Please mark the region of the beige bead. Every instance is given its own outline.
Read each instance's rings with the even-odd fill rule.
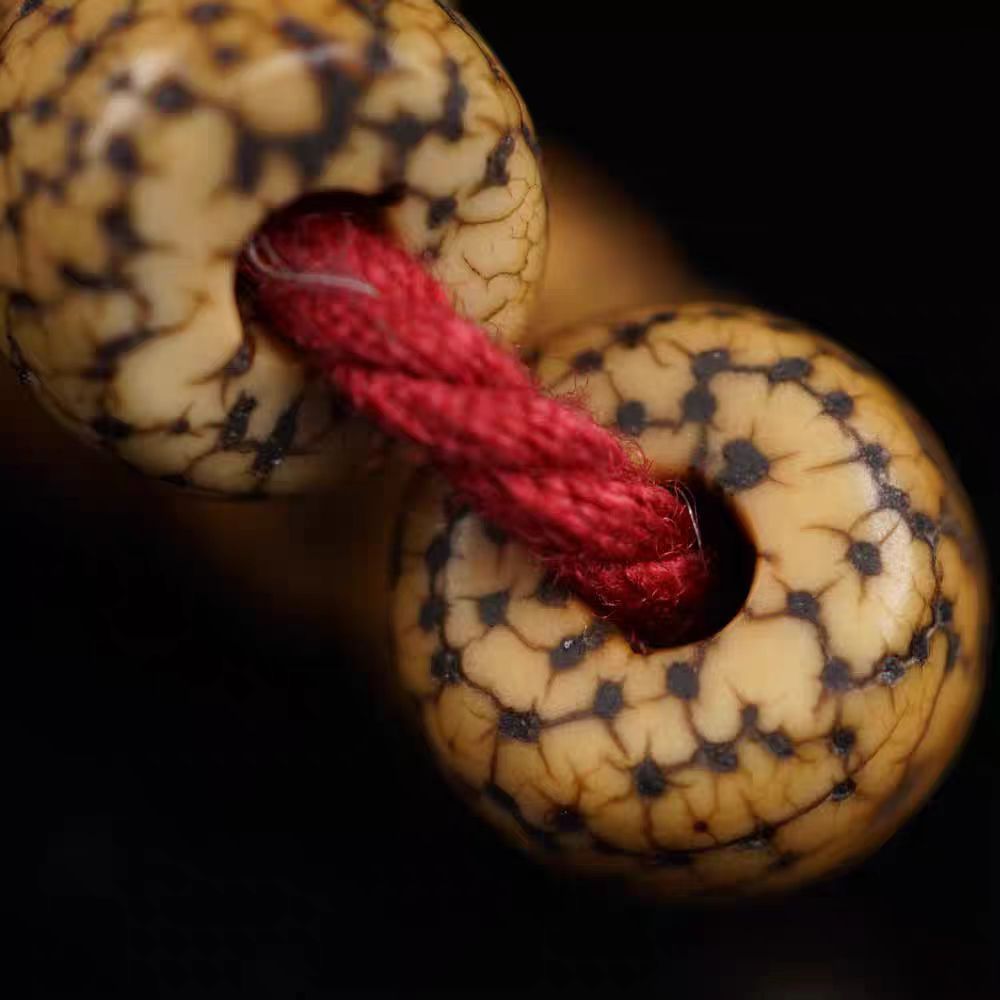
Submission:
[[[459,16],[431,0],[395,0],[372,6],[340,0],[227,0],[223,3],[105,0],[53,0],[22,15],[20,6],[5,16],[0,60],[0,346],[50,410],[78,433],[150,475],[211,491],[238,494],[303,492],[330,485],[369,462],[374,436],[361,422],[345,418],[326,388],[307,373],[295,352],[241,312],[234,290],[235,262],[244,244],[270,213],[306,195],[335,191],[374,199],[385,224],[450,290],[457,308],[506,341],[519,339],[545,264],[546,214],[532,124],[520,97],[491,53]]]
[[[540,379],[556,394],[582,391],[599,421],[635,436],[662,477],[695,474],[723,491],[758,552],[752,585],[740,613],[716,635],[684,648],[639,653],[581,602],[552,584],[530,554],[455,507],[438,481],[425,480],[405,517],[397,563],[394,629],[399,674],[444,770],[487,817],[538,856],[573,870],[627,876],[636,886],[666,895],[705,895],[774,890],[817,878],[863,856],[882,843],[931,792],[963,739],[980,698],[988,598],[980,542],[965,497],[938,444],[903,400],[858,361],[810,331],[755,311],[699,305],[625,314],[615,322],[586,324],[547,343],[539,367]]]

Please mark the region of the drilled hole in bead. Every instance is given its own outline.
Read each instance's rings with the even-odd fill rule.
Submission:
[[[679,483],[676,479],[661,485],[681,496],[693,511],[703,549],[701,562],[688,541],[672,562],[648,562],[656,551],[654,537],[647,538],[645,560],[632,565],[591,568],[581,562],[585,574],[576,576],[584,601],[588,593],[598,615],[621,630],[637,650],[667,649],[703,640],[721,631],[744,608],[753,580],[757,554],[741,518],[722,492],[710,486],[702,476],[692,474]],[[364,246],[364,253],[382,253],[380,235],[390,233],[389,211],[403,195],[395,190],[375,196],[328,193],[301,198],[271,217],[248,245],[244,255],[250,271],[283,282],[359,293],[355,308],[364,316],[366,297],[377,293],[361,274],[396,275],[392,270],[366,269],[350,251]],[[324,239],[325,221],[347,232],[365,230],[377,237],[343,244],[343,251]],[[259,288],[241,280],[236,289],[246,323],[257,318]],[[267,312],[277,326],[296,315],[294,297]],[[324,320],[336,324],[336,317],[299,316],[299,330],[318,331],[322,342]],[[632,436],[642,433],[637,419],[625,414]],[[298,222],[305,219],[302,239],[297,230]],[[395,283],[385,287],[382,294],[391,294]],[[308,352],[313,346],[308,336],[304,340]],[[620,411],[619,427],[626,428]],[[348,273],[352,259],[356,273]],[[303,342],[293,334],[290,341]],[[295,258],[296,269],[287,261]],[[401,332],[406,322],[399,318]]]
[[[366,195],[343,191],[327,191],[308,194],[269,214],[247,241],[243,250],[243,260],[254,254],[255,260],[267,267],[281,268],[281,262],[268,257],[267,231],[290,220],[316,215],[331,218],[346,218],[360,228],[377,233],[386,233],[390,229],[387,216],[388,210],[403,201],[405,193],[400,187],[392,187],[373,195]],[[252,321],[259,321],[252,284],[239,267],[235,279],[235,298],[244,326]]]
[[[699,473],[690,474],[663,481],[663,486],[682,497],[692,510],[709,568],[710,584],[696,607],[684,611],[673,620],[648,622],[633,630],[629,640],[638,653],[675,648],[708,639],[718,634],[743,611],[755,580],[758,552],[747,524],[726,493],[711,484]]]

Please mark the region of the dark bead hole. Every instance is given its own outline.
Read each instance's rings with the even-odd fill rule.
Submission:
[[[757,549],[744,520],[724,491],[710,484],[700,473],[691,473],[662,483],[664,487],[682,496],[692,509],[704,549],[710,562],[712,584],[703,603],[685,624],[666,623],[665,629],[654,627],[635,636],[632,643],[636,650],[642,652],[679,647],[707,639],[717,634],[739,615],[747,602],[755,576],[758,556]]]

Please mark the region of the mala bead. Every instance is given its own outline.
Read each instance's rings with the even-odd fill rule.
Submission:
[[[235,262],[243,247],[270,214],[304,198],[335,192],[349,208],[371,213],[444,283],[459,310],[508,342],[519,338],[544,268],[546,217],[533,127],[521,99],[492,54],[458,15],[431,0],[358,3],[345,0],[170,2],[163,0],[41,0],[14,5],[2,20],[0,95],[0,344],[20,376],[63,423],[148,474],[183,485],[235,495],[302,492],[329,485],[370,462],[374,436],[361,422],[346,418],[334,397],[312,378],[298,356],[265,328],[234,289]]]
[[[962,741],[980,697],[987,612],[986,580],[977,530],[960,486],[937,442],[902,398],[859,362],[816,334],[759,312],[700,305],[626,314],[615,322],[588,324],[547,343],[537,371],[552,393],[583,393],[599,422],[637,439],[659,476],[697,476],[722,493],[757,554],[748,594],[736,616],[714,634],[683,648],[636,651],[612,627],[546,575],[530,555],[458,505],[435,479],[424,480],[403,521],[395,568],[394,638],[402,684],[418,705],[427,736],[444,770],[487,817],[533,852],[571,870],[626,876],[638,886],[666,896],[765,891],[807,882],[860,858],[881,844],[929,795]]]

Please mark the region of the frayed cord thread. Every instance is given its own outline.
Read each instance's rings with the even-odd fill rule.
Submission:
[[[685,493],[656,483],[637,445],[599,426],[578,403],[546,396],[522,362],[454,310],[443,287],[414,259],[384,234],[370,230],[347,215],[312,213],[277,217],[248,247],[240,261],[241,278],[252,287],[255,307],[274,330],[298,346],[354,409],[389,435],[415,445],[448,480],[460,498],[489,522],[530,548],[556,578],[622,629],[635,644],[668,645],[689,632],[698,615],[710,582],[710,561],[702,546],[691,502]]]

